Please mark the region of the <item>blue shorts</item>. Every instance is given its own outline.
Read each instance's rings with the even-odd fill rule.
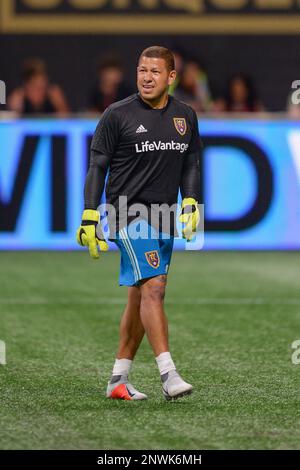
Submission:
[[[174,241],[174,237],[168,234],[158,232],[145,221],[140,219],[132,222],[126,227],[117,232],[115,241],[121,253],[121,259],[119,285],[134,286],[139,285],[140,280],[168,273],[168,271],[171,259]],[[143,231],[143,237],[137,237],[137,228],[139,232]],[[145,238],[145,232],[147,235]]]

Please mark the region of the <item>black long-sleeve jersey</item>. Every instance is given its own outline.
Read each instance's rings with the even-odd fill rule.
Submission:
[[[199,201],[200,182],[199,167],[199,152],[201,145],[196,114],[192,108],[169,95],[166,107],[159,109],[154,109],[144,102],[137,93],[112,105],[106,110],[98,124],[91,143],[91,151],[96,154],[105,155],[108,161],[109,173],[106,188],[106,202],[118,208],[118,201],[120,196],[126,196],[128,206],[138,203],[145,204],[148,208],[152,204],[166,204],[171,205],[177,202],[179,187],[183,197],[192,197]],[[90,193],[87,187],[86,194]]]

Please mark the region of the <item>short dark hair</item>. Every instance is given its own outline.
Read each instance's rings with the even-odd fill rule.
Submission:
[[[174,56],[171,50],[161,46],[152,46],[147,48],[140,54],[139,61],[139,63],[142,57],[156,58],[160,58],[165,60],[168,70],[170,71],[175,69],[175,63]]]
[[[100,72],[108,68],[112,68],[116,69],[123,70],[123,65],[121,61],[117,55],[107,55],[109,56],[105,56],[98,60],[97,67],[97,71]]]
[[[28,82],[32,78],[37,75],[47,75],[47,71],[45,62],[42,60],[38,58],[26,58],[22,65],[22,76],[24,83]]]

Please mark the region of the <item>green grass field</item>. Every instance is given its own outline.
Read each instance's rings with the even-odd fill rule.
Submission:
[[[86,253],[0,253],[0,339],[6,342],[8,364],[0,366],[0,449],[300,449],[300,367],[291,363],[291,343],[300,337],[300,253],[225,253],[187,252],[174,254],[169,277],[166,301],[166,308],[170,324],[171,350],[179,371],[185,379],[194,385],[194,394],[175,402],[166,402],[162,396],[158,371],[150,348],[145,338],[137,356],[131,377],[134,385],[149,396],[148,402],[124,402],[105,399],[105,390],[114,360],[117,345],[119,321],[126,296],[126,288],[118,287],[119,258],[117,253],[104,253],[100,261],[92,261]]]

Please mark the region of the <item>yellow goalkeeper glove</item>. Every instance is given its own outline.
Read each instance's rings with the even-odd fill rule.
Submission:
[[[105,240],[99,238],[96,232],[96,228],[99,222],[100,215],[98,211],[90,209],[84,210],[81,224],[77,232],[77,242],[82,246],[87,246],[89,249],[90,256],[95,259],[99,258],[99,253],[98,248],[99,246],[100,251],[108,251],[109,247]]]
[[[193,198],[184,198],[182,202],[182,207],[181,205],[182,211],[179,217],[179,221],[185,225],[182,231],[183,238],[189,241],[195,236],[196,230],[200,220],[200,214],[197,201]]]

